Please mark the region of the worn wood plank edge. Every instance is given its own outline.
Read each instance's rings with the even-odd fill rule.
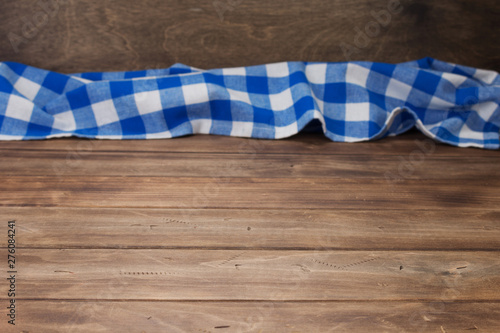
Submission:
[[[496,302],[452,302],[349,302],[234,302],[205,301],[201,302],[142,302],[126,301],[122,302],[40,301],[21,301],[19,309],[20,314],[14,331],[33,332],[90,332],[126,331],[133,325],[139,325],[143,332],[185,331],[192,332],[247,332],[259,330],[263,332],[326,332],[332,329],[343,332],[365,331],[402,332],[453,332],[467,330],[478,330],[482,332],[495,332],[499,325],[500,305]],[[0,313],[6,313],[3,308]]]

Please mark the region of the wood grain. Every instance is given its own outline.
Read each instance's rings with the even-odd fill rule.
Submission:
[[[0,197],[0,206],[24,206],[146,208],[231,208],[288,209],[292,208],[337,209],[377,209],[384,207],[395,209],[413,209],[417,207],[428,209],[448,209],[464,207],[472,209],[487,209],[500,207],[500,179],[487,178],[461,183],[454,180],[405,180],[395,183],[380,179],[271,178],[180,177],[103,177],[85,176],[65,177],[47,176],[43,177],[3,176],[0,179],[1,188]]]
[[[23,312],[23,328],[25,332],[53,333],[60,332],[108,332],[112,331],[129,332],[131,327],[140,327],[133,332],[281,332],[299,333],[312,332],[318,333],[327,332],[457,332],[487,332],[496,333],[500,323],[500,303],[420,302],[403,303],[399,302],[309,302],[305,303],[289,302],[121,302],[43,301],[20,301],[20,308]],[[1,309],[0,314],[4,313],[6,309]]]
[[[209,209],[180,210],[176,209],[133,209],[43,208],[25,208],[1,208],[4,218],[17,221],[17,236],[18,246],[24,249],[43,248],[47,249],[72,248],[102,249],[113,248],[144,249],[148,248],[165,249],[189,248],[196,249],[271,249],[364,250],[500,250],[500,210],[471,210],[459,209],[446,212],[433,210],[393,210],[389,209],[377,210],[297,210]],[[0,244],[7,244],[7,233],[0,233]]]
[[[424,152],[419,149],[400,155],[378,155],[362,154],[338,155],[327,158],[320,154],[277,154],[221,153],[205,153],[137,152],[90,151],[79,154],[72,154],[67,151],[45,151],[41,155],[39,150],[23,151],[8,149],[0,152],[0,173],[4,176],[45,176],[70,177],[90,174],[94,176],[130,176],[171,177],[198,177],[202,176],[221,177],[310,178],[329,178],[378,179],[386,177],[394,181],[401,181],[405,179],[454,179],[500,177],[500,168],[496,168],[500,160],[499,152],[491,152],[490,156],[470,158],[441,156]],[[37,168],[33,169],[31,164],[36,164]]]
[[[500,70],[500,45],[491,42],[491,36],[500,35],[500,28],[497,23],[500,10],[496,0],[469,1],[465,0],[443,0],[438,2],[401,0],[401,12],[391,14],[389,19],[381,19],[384,26],[377,25],[373,14],[389,8],[389,0],[278,1],[246,0],[237,1],[221,0],[158,1],[154,0],[134,1],[66,0],[55,10],[49,10],[52,17],[43,21],[43,11],[36,0],[20,0],[0,3],[0,60],[11,60],[62,72],[125,70],[166,67],[178,62],[202,68],[243,66],[288,60],[323,61],[365,60],[396,63],[431,56],[447,61],[496,70]],[[13,48],[9,32],[25,39]],[[349,44],[355,51],[347,56],[340,46]],[[34,16],[40,20],[36,28],[24,28],[26,24],[35,22]],[[367,30],[371,37],[360,39],[359,35]]]
[[[496,166],[498,152],[437,146],[417,171],[398,183],[385,180],[384,171],[394,169],[401,157],[408,159],[417,148],[415,133],[378,142],[353,145],[330,143],[317,136],[300,136],[280,141],[245,140],[234,138],[198,136],[163,141],[98,141],[104,145],[88,146],[89,140],[60,140],[1,143],[0,209],[4,220],[17,220],[19,278],[18,283],[19,327],[26,331],[106,331],[122,325],[147,331],[221,331],[323,332],[332,329],[349,332],[369,330],[419,332],[430,330],[450,331],[476,329],[494,332],[498,326],[499,242],[499,196]],[[67,152],[80,151],[65,173],[57,175],[50,168],[50,161],[68,162]],[[233,166],[221,171],[225,161]],[[5,242],[6,232],[0,233],[0,241]],[[177,309],[162,317],[170,307]],[[5,295],[0,295],[0,302],[7,302]],[[129,315],[137,307],[137,316]]]
[[[442,251],[436,252],[364,251],[284,251],[226,250],[102,249],[19,249],[17,256],[20,278],[17,283],[16,299],[157,300],[388,300],[494,301],[500,298],[500,259],[497,251],[489,252]],[[144,244],[145,240],[137,236],[137,244]]]

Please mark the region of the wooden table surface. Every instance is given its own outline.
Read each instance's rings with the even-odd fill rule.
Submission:
[[[301,134],[288,139],[272,141],[200,135],[168,140],[132,141],[103,141],[70,139],[24,142],[0,142],[0,186],[2,281],[0,300],[0,332],[400,332],[500,332],[500,152],[458,148],[434,143],[415,132],[392,138],[357,144],[333,143],[319,134]],[[7,268],[8,221],[16,221],[16,326],[8,325]]]

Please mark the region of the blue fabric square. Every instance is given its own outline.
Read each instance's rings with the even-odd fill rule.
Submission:
[[[315,109],[314,99],[313,98],[309,96],[305,96],[299,100],[294,104],[294,108],[295,118],[299,119],[307,112]]]
[[[475,104],[479,101],[479,89],[476,87],[470,87],[468,88],[463,88],[456,91],[455,97],[455,102],[460,109],[466,110],[470,109],[471,106]]]
[[[133,83],[132,81],[111,81],[109,84],[112,98],[118,98],[120,97],[134,94]]]
[[[84,73],[80,76],[84,79],[90,80],[93,81],[99,81],[103,79],[103,74],[98,72],[91,72],[87,73]]]
[[[180,78],[176,76],[177,77],[167,77],[159,78],[155,81],[157,81],[158,89],[162,90],[163,89],[167,89],[175,87],[181,87],[182,85]]]
[[[176,107],[170,108],[163,110],[163,114],[166,121],[167,129],[171,130],[184,123],[187,122],[188,116],[187,110],[186,106],[180,106]]]
[[[124,78],[127,79],[136,78],[140,78],[145,77],[147,73],[146,70],[141,70],[143,71],[137,71],[129,72],[125,73]]]
[[[57,74],[59,73],[50,72],[46,77],[42,85],[44,87],[51,90],[56,93],[61,95],[64,90],[69,79],[69,77],[65,75]]]
[[[382,95],[374,92],[368,91],[369,101],[372,105],[374,105],[378,107],[382,110],[386,110],[385,95]]]
[[[298,84],[303,83],[308,83],[308,81],[304,72],[300,71],[299,71],[292,73],[289,77],[289,86],[292,87]]]
[[[484,124],[483,131],[483,132],[488,133],[492,133],[496,135],[496,134],[500,132],[500,126],[498,126],[492,123],[487,122]],[[0,125],[1,127],[1,123]]]
[[[6,79],[4,77],[0,76],[0,92],[3,92],[8,94],[12,93],[13,89],[13,87],[11,83]]]
[[[247,89],[249,93],[260,94],[269,94],[268,79],[267,77],[252,76],[248,76],[246,77]]]
[[[388,77],[392,77],[393,74],[396,67],[397,66],[392,64],[378,63],[373,63],[371,67],[371,69],[372,71],[383,75]]]
[[[33,123],[29,123],[26,134],[27,137],[37,137],[50,135],[52,130],[52,127],[48,126],[44,126]]]
[[[73,110],[89,106],[91,103],[87,92],[87,88],[88,87],[84,86],[68,93],[66,95],[71,108]]]
[[[369,128],[368,129],[368,137],[371,137],[376,135],[382,130],[382,126],[378,124],[379,123],[373,121],[369,121],[368,124]]]
[[[262,108],[256,107],[254,107],[254,117],[253,121],[256,123],[267,124],[274,126],[274,114],[275,113],[270,110]]]
[[[27,66],[23,64],[12,62],[5,62],[6,65],[15,73],[20,76],[21,76],[28,67],[29,66]]]
[[[335,133],[336,135],[341,136],[345,136],[345,121],[337,120],[329,118],[330,117],[325,117],[324,120],[325,120],[325,124],[329,132]]]
[[[346,83],[326,83],[325,86],[324,101],[330,103],[340,103],[345,104],[347,101],[347,87]]]
[[[146,134],[146,132],[144,124],[142,118],[139,116],[138,116],[130,118],[124,119],[120,121],[121,127],[124,135],[137,135]]]
[[[417,63],[420,68],[425,69],[431,69],[432,67],[433,59],[429,57],[427,57],[417,60]]]
[[[434,95],[439,84],[441,80],[441,77],[430,73],[425,71],[420,71],[418,74],[414,83],[414,87],[430,95]]]
[[[212,100],[214,101],[210,101],[211,115],[213,120],[223,120],[230,121],[232,120],[231,111],[231,101],[227,100]]]
[[[225,86],[224,79],[224,77],[220,75],[216,75],[209,73],[204,73],[203,75],[206,83],[208,83],[216,85],[223,87]]]
[[[170,71],[170,75],[182,74],[191,73],[192,71],[191,69],[187,68],[171,68]]]

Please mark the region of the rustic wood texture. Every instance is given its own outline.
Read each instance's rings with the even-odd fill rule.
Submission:
[[[356,210],[329,209],[320,211],[308,209],[265,210],[247,209],[243,210],[227,209],[122,209],[106,208],[102,209],[74,208],[39,208],[17,207],[13,208],[2,208],[3,216],[11,220],[19,217],[20,247],[29,249],[36,248],[50,249],[69,248],[102,249],[145,249],[149,248],[160,249],[244,249],[347,250],[430,250],[434,251],[449,250],[500,250],[500,210],[471,210],[463,209],[447,211],[445,215],[441,210],[430,210],[418,208],[412,210],[384,209],[367,210],[363,208]],[[0,239],[4,245],[7,241],[7,234],[1,234]],[[137,243],[138,237],[147,239],[146,243]]]
[[[289,251],[221,250],[168,250],[146,249],[124,250],[106,249],[102,250],[62,249],[21,249],[17,257],[22,266],[23,277],[18,283],[17,298],[21,303],[23,299],[136,300],[294,300],[302,301],[333,300],[419,300],[432,301],[438,298],[442,301],[497,301],[500,297],[500,259],[497,252],[429,251],[416,253],[397,251]]]
[[[166,1],[151,0],[135,1],[63,0],[57,9],[49,7],[47,16],[37,0],[3,1],[0,6],[0,60],[10,60],[64,72],[124,70],[166,67],[178,62],[202,68],[242,66],[290,60],[315,61],[335,61],[358,60],[389,62],[401,62],[429,56],[470,66],[500,70],[500,45],[492,41],[500,32],[498,21],[500,7],[497,0],[444,0],[440,1],[402,0],[389,17],[380,16],[378,26],[372,13],[389,12],[392,0],[285,1],[240,0]],[[354,51],[346,57],[340,45],[350,45]],[[367,36],[361,39],[359,30]]]
[[[416,147],[407,154],[415,153],[413,159],[403,158],[399,155],[385,154],[374,155],[369,157],[352,154],[333,155],[327,158],[319,154],[278,153],[274,154],[234,153],[195,153],[169,152],[91,151],[84,152],[48,151],[30,150],[0,150],[0,173],[4,176],[71,176],[77,176],[88,173],[94,176],[134,176],[145,164],[149,166],[141,175],[155,177],[198,177],[206,175],[213,177],[307,178],[364,178],[369,179],[388,172],[397,179],[452,179],[470,177],[473,170],[473,178],[484,177],[500,178],[500,168],[495,168],[498,164],[498,152],[484,152],[482,156],[465,158],[457,156],[449,156],[445,159],[450,163],[448,169],[440,168],[443,158],[434,154],[425,154]],[[34,171],[30,163],[35,163],[37,167]],[[27,143],[24,147],[31,147]]]
[[[107,177],[86,175],[88,176],[68,176],[63,178],[55,176],[1,176],[0,181],[4,190],[0,194],[0,207],[15,206],[71,207],[160,208],[228,208],[287,209],[291,208],[338,209],[376,209],[382,207],[405,209],[424,207],[428,209],[451,209],[466,206],[471,209],[487,209],[500,207],[500,178],[484,178],[478,181],[472,178],[469,182],[449,179],[441,180],[402,180],[396,183],[392,183],[381,177],[377,179],[335,178],[287,178],[215,177],[152,177],[148,176],[134,177],[119,176]]]
[[[363,331],[406,332],[477,330],[487,332],[498,332],[500,268],[500,186],[497,167],[500,157],[498,151],[456,148],[431,143],[420,134],[414,132],[374,143],[342,144],[327,142],[321,135],[303,134],[284,140],[274,141],[205,136],[194,136],[170,140],[132,141],[100,141],[73,139],[0,143],[0,208],[3,224],[0,242],[7,244],[6,220],[16,220],[18,279],[17,284],[18,324],[15,330],[0,321],[1,332],[58,332],[113,331],[123,326],[137,332],[294,332]],[[425,156],[417,162],[415,151]],[[4,305],[0,312],[2,317],[8,312]],[[414,165],[409,171],[400,165]],[[3,293],[0,303],[9,300]],[[388,170],[398,177],[387,177]]]
[[[311,302],[304,303],[290,302],[171,302],[119,302],[45,301],[25,301],[20,309],[31,316],[24,318],[26,332],[40,332],[41,322],[46,332],[130,332],[132,327],[138,327],[134,332],[286,332],[292,333],[353,332],[486,332],[497,333],[500,322],[500,304],[496,303],[410,302]]]

